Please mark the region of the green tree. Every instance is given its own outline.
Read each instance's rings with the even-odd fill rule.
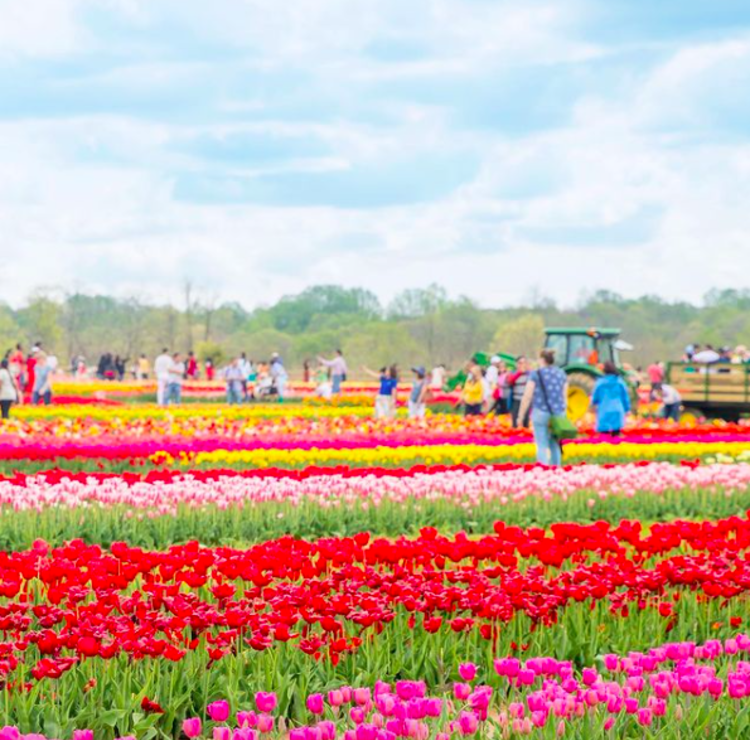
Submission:
[[[493,341],[493,350],[501,351],[516,355],[535,356],[542,346],[544,335],[544,320],[539,314],[526,313],[502,325],[495,334]]]

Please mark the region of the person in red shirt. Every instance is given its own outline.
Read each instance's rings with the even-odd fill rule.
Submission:
[[[212,359],[207,357],[205,364],[206,377],[208,381],[212,381],[214,378],[214,374],[215,372]]]
[[[647,369],[648,374],[651,386],[650,393],[650,397],[651,401],[656,400],[657,392],[660,391],[664,381],[664,364],[659,362],[653,362]]]
[[[188,357],[186,369],[186,374],[189,379],[196,379],[198,375],[198,365],[195,357],[192,351],[188,353]]]
[[[25,391],[30,394],[32,393],[35,381],[35,374],[36,358],[34,350],[31,351],[26,360],[26,386]]]

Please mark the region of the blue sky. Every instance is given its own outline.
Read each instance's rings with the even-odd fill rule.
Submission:
[[[291,3],[252,0],[0,0],[0,298],[19,305],[37,286],[135,295],[148,300],[178,300],[186,278],[203,294],[255,307],[318,282],[366,286],[386,300],[400,289],[438,282],[485,305],[507,305],[541,292],[568,304],[592,289],[698,300],[709,287],[745,287],[750,263],[750,6],[745,0],[409,0],[297,0]]]

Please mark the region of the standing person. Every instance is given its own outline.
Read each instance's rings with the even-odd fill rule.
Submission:
[[[396,405],[395,401],[398,382],[397,366],[393,365],[389,368],[383,366],[378,374],[363,365],[362,369],[364,373],[379,380],[379,389],[375,401],[375,418],[391,418],[395,416],[396,412]]]
[[[142,380],[146,380],[149,378],[150,370],[150,363],[146,355],[142,353],[139,358],[137,362],[137,375],[138,379]]]
[[[332,385],[332,392],[338,395],[341,391],[341,384],[346,378],[348,372],[348,368],[341,349],[337,349],[335,357],[331,360],[327,360],[321,357],[318,358],[319,362],[327,367],[331,368],[332,373],[331,377]]]
[[[20,402],[21,396],[16,380],[11,371],[9,359],[5,358],[0,363],[0,415],[2,419],[9,419],[11,404]]]
[[[112,363],[116,379],[120,382],[123,382],[126,372],[126,365],[129,358],[121,358],[118,353],[114,358],[113,363]]]
[[[596,381],[592,397],[592,405],[596,411],[596,432],[619,436],[624,426],[626,415],[631,409],[630,396],[626,385],[620,376],[616,366],[611,362],[605,362],[603,369],[605,374]]]
[[[288,378],[288,376],[283,364],[282,360],[278,353],[273,353],[270,368],[270,373],[280,402],[283,402],[284,398],[285,388]]]
[[[185,364],[182,360],[179,352],[175,352],[172,356],[172,361],[168,371],[167,394],[167,402],[170,406],[173,402],[180,405],[181,401],[181,394],[182,386],[185,374]]]
[[[240,367],[238,358],[234,358],[224,371],[224,377],[226,384],[227,404],[239,404],[242,399],[242,387],[243,375]]]
[[[215,371],[213,360],[211,357],[208,357],[205,362],[206,379],[209,381],[214,381]]]
[[[310,360],[306,358],[303,362],[303,382],[308,383],[310,382],[311,373]]]
[[[22,346],[19,342],[9,357],[9,370],[14,379],[17,389],[23,389],[25,382],[25,376],[24,372],[25,364]]]
[[[431,372],[430,387],[433,392],[439,393],[443,392],[445,382],[446,368],[444,364],[439,364],[433,368]]]
[[[498,367],[498,375],[497,380],[493,394],[494,403],[491,412],[497,416],[503,415],[509,412],[507,397],[509,389],[507,381],[509,374],[505,363],[501,361]]]
[[[664,367],[662,362],[655,362],[648,366],[647,371],[650,383],[650,391],[649,396],[651,401],[655,400],[664,380]]]
[[[36,357],[38,350],[32,348],[26,360],[26,393],[33,393],[35,382],[35,368],[37,361],[37,357]]]
[[[167,402],[167,387],[170,379],[170,375],[169,371],[172,364],[172,359],[170,356],[167,348],[163,348],[162,352],[156,359],[154,363],[154,371],[157,382],[157,405],[164,406]]]
[[[529,379],[529,365],[526,356],[519,356],[517,359],[516,371],[508,376],[508,382],[510,397],[510,408],[512,420],[512,424],[514,428],[529,426],[529,415],[528,408],[525,415],[521,415],[520,411],[527,383]]]
[[[248,401],[248,382],[251,371],[251,365],[247,359],[246,352],[242,352],[238,361],[238,364],[243,376],[242,383],[242,393],[243,401]]]
[[[193,351],[189,351],[186,368],[186,374],[188,379],[195,380],[198,374],[198,365]]]
[[[51,401],[51,379],[52,371],[47,361],[47,357],[43,352],[39,352],[36,357],[35,368],[34,385],[32,393],[32,402],[35,406],[42,398],[45,405],[50,405]]]
[[[661,411],[661,415],[666,419],[671,419],[676,422],[679,422],[680,416],[680,409],[682,402],[682,398],[679,392],[672,386],[668,384],[662,384],[658,395],[661,400],[663,405]]]
[[[557,466],[561,464],[562,453],[559,441],[551,434],[550,423],[553,416],[562,416],[566,414],[567,400],[567,376],[561,368],[555,366],[555,350],[545,349],[540,353],[541,367],[529,373],[519,414],[519,418],[527,418],[529,409],[533,408],[531,415],[534,437],[537,449],[537,461],[543,465]]]
[[[466,373],[467,376],[458,401],[456,405],[463,403],[465,416],[477,416],[482,414],[482,410],[484,399],[484,388],[483,377],[481,369],[477,364],[468,363]]]
[[[426,411],[426,400],[430,390],[429,386],[426,379],[426,371],[424,366],[418,366],[411,369],[415,375],[415,379],[411,391],[408,403],[408,414],[409,418],[424,418]]]
[[[326,400],[330,400],[332,395],[332,386],[329,377],[329,369],[319,363],[314,380],[316,386],[315,391],[315,396]]]

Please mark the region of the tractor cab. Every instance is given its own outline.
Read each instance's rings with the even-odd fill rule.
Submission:
[[[556,328],[546,328],[545,333],[545,347],[555,351],[556,364],[566,370],[576,365],[597,370],[597,374],[601,374],[597,366],[601,365],[606,362],[613,362],[617,367],[621,367],[619,351],[625,348],[625,343],[619,339],[620,329],[604,329]]]

